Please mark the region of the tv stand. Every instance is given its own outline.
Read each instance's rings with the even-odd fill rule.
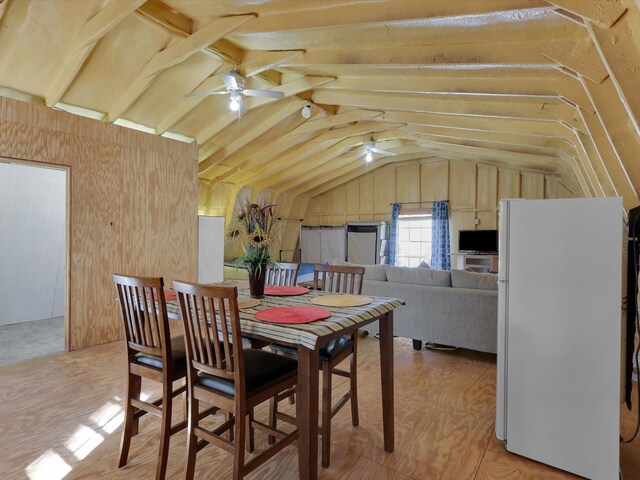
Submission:
[[[462,254],[463,258],[463,268],[473,269],[475,271],[481,273],[498,273],[498,255],[486,254]]]

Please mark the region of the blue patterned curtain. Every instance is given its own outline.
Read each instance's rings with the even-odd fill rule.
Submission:
[[[397,202],[392,205],[392,213],[390,229],[389,248],[389,263],[392,265],[397,265],[398,259],[398,236],[399,224],[398,219],[400,210],[400,206]]]
[[[432,247],[431,268],[442,270],[451,270],[450,253],[449,220],[448,215],[448,201],[438,201],[433,203],[432,208]]]

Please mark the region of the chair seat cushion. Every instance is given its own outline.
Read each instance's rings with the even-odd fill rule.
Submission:
[[[174,373],[184,371],[186,374],[186,348],[183,334],[172,338],[171,339],[171,344],[173,368]],[[135,355],[136,362],[159,369],[163,369],[163,361],[161,356],[156,356],[141,352]]]
[[[319,353],[321,361],[331,361],[344,351],[353,347],[353,342],[350,336],[342,336],[342,337],[329,341],[328,343],[321,347]],[[270,348],[276,351],[279,351],[289,355],[297,355],[298,352],[296,348],[288,346],[276,344],[271,344]]]
[[[245,383],[246,396],[252,396],[271,387],[288,378],[297,374],[297,360],[288,357],[254,349],[244,349]],[[218,377],[200,372],[198,375],[198,383],[206,387],[231,396],[235,395],[235,384],[233,380]]]

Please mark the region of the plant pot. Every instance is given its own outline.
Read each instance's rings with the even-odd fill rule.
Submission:
[[[250,297],[260,299],[264,298],[264,290],[266,274],[266,267],[261,270],[260,276],[253,272],[250,272],[248,276],[249,279]]]

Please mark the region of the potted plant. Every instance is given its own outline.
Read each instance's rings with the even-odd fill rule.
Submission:
[[[234,267],[248,270],[249,277],[250,295],[254,298],[263,298],[266,270],[275,264],[271,257],[269,246],[273,239],[272,232],[275,221],[275,210],[276,204],[263,205],[247,202],[236,215],[229,230],[229,237],[240,240],[243,251],[243,255],[235,259],[232,263]]]

